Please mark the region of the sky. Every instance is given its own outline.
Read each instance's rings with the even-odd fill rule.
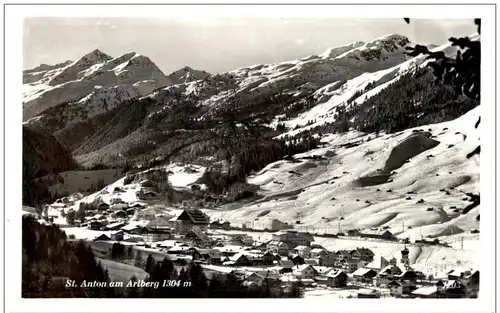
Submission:
[[[413,19],[410,24],[406,24],[403,19],[373,19],[279,18],[223,18],[200,20],[165,18],[32,18],[24,19],[23,46],[23,66],[25,70],[41,64],[54,64],[70,60],[75,60],[96,48],[114,58],[131,51],[148,56],[166,75],[185,66],[214,73],[222,72],[250,65],[285,61],[320,54],[327,49],[357,41],[369,41],[388,34],[400,34],[406,36],[414,43],[443,45],[450,36],[465,36],[474,33],[476,29],[471,20],[447,20]]]

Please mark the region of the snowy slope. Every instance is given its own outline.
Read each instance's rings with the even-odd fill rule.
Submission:
[[[255,203],[224,211],[224,217],[233,223],[242,224],[256,219],[263,212],[270,211],[266,216],[290,223],[301,222],[300,226],[308,226],[320,231],[328,229],[331,233],[356,228],[372,228],[385,227],[402,238],[420,239],[421,236],[446,237],[460,231],[466,232],[479,227],[476,217],[479,212],[478,207],[466,214],[456,213],[452,207],[463,208],[471,202],[462,200],[465,196],[462,192],[479,192],[479,159],[465,159],[466,154],[474,149],[479,141],[479,131],[473,127],[481,109],[477,108],[453,121],[406,130],[397,134],[377,136],[352,132],[339,135],[327,135],[322,141],[328,142],[327,147],[294,156],[299,162],[281,161],[270,164],[254,176],[249,177],[248,182],[259,186],[266,198]],[[383,169],[393,150],[408,137],[414,136],[417,129],[428,131],[439,144],[432,148],[414,156],[388,176],[389,182],[363,187],[358,184],[360,177],[372,175],[379,169]],[[358,141],[360,145],[348,148],[338,146],[345,143]],[[300,159],[308,155],[324,156],[322,160]],[[421,198],[425,202],[417,203]]]
[[[200,81],[192,82],[158,91],[149,96],[159,99],[174,92],[178,94],[193,94],[199,97],[204,105],[215,107],[222,105],[236,97],[242,102],[264,101],[274,94],[285,94],[298,98],[308,95],[333,82],[346,81],[367,72],[375,72],[393,67],[411,58],[405,54],[405,47],[410,43],[407,38],[399,35],[388,35],[366,43],[362,42],[356,42],[344,46],[328,49],[318,57],[314,56],[272,64],[261,64],[240,68],[224,73],[208,76]]]
[[[348,108],[355,104],[361,104],[367,99],[375,95],[388,86],[396,81],[404,75],[426,65],[425,56],[422,55],[402,62],[392,67],[374,72],[367,72],[351,79],[342,84],[336,81],[317,90],[314,94],[318,104],[309,110],[301,114],[295,118],[284,121],[285,125],[292,130],[281,136],[293,135],[304,130],[329,122],[335,121],[335,108],[341,105],[346,105]],[[369,44],[366,44],[347,53],[351,55],[357,56],[362,52],[371,49]],[[450,47],[451,43],[447,43],[440,46],[433,48],[432,51],[444,51]],[[348,106],[347,101],[357,94],[362,93]],[[305,126],[310,121],[316,121],[309,125]],[[276,120],[273,124],[277,124]]]
[[[23,105],[23,119],[26,121],[48,109],[66,102],[86,103],[84,107],[77,105],[74,109],[66,108],[65,116],[80,116],[82,111],[89,116],[95,115],[103,110],[94,108],[112,106],[119,102],[149,93],[159,87],[170,85],[170,81],[150,59],[136,53],[129,53],[114,59],[98,50],[94,50],[80,59],[65,66],[45,71],[42,77],[36,81],[31,80],[24,86]],[[24,71],[25,76],[31,73]],[[85,108],[90,108],[86,113]],[[67,122],[72,122],[71,118]],[[28,124],[35,121],[31,120]]]

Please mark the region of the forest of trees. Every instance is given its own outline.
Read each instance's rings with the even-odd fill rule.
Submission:
[[[479,102],[463,96],[452,87],[435,81],[431,72],[427,69],[421,69],[414,73],[406,74],[393,84],[376,95],[366,100],[359,106],[355,108],[353,113],[355,120],[352,126],[363,132],[372,132],[383,131],[391,133],[426,124],[438,123],[455,119],[477,106]]]
[[[344,106],[337,107],[336,116],[336,121],[312,128],[300,134],[341,133],[353,128],[363,132],[381,132],[392,133],[418,126],[449,121],[457,118],[479,105],[479,101],[465,96],[455,88],[440,81],[436,81],[430,69],[423,68],[414,73],[408,73],[375,95],[365,100],[362,104],[354,106],[350,110],[346,110]]]
[[[65,233],[56,225],[44,225],[37,222],[33,217],[23,215],[22,226],[22,246],[23,250],[22,263],[22,297],[29,298],[78,297],[113,297],[116,291],[112,288],[65,288],[67,279],[75,280],[77,286],[84,280],[88,281],[109,282],[109,275],[96,260],[92,251],[83,241],[75,242],[69,242]]]

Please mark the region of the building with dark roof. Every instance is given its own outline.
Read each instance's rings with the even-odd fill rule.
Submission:
[[[185,209],[175,220],[175,232],[179,234],[184,235],[195,228],[196,228],[204,232],[207,230],[209,223],[209,217],[200,210],[198,209]]]

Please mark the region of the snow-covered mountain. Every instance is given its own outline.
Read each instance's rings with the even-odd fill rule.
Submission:
[[[153,94],[152,96],[161,99],[163,95],[171,96],[172,92],[196,95],[204,105],[212,106],[222,104],[236,96],[242,101],[261,101],[277,94],[285,94],[298,99],[311,94],[328,85],[344,82],[360,75],[390,68],[410,59],[405,53],[405,47],[411,44],[407,38],[399,35],[388,35],[366,43],[357,42],[341,47],[329,49],[318,56],[311,56],[306,58],[271,64],[261,64],[237,69],[228,72],[210,76],[202,80],[188,83],[173,87],[168,87]]]
[[[202,80],[206,78],[211,75],[208,72],[204,71],[195,70],[189,67],[190,66],[186,66],[174,72],[167,76],[172,82],[173,84],[177,84],[188,83],[193,81]]]
[[[223,73],[211,74],[186,67],[166,76],[146,57],[131,52],[114,59],[96,49],[75,62],[51,67],[44,66],[35,71],[25,71],[25,75],[43,71],[43,77],[34,83],[25,83],[24,114],[26,126],[51,133],[76,155],[77,160],[89,166],[98,161],[109,165],[125,156],[133,157],[133,161],[161,156],[174,144],[165,132],[176,119],[185,124],[183,115],[172,113],[172,104],[177,101],[191,108],[177,112],[189,112],[191,122],[218,118],[224,111],[233,110],[244,116],[260,116],[257,122],[273,129],[282,128],[275,138],[285,138],[301,134],[311,129],[334,122],[338,119],[339,108],[348,109],[363,106],[365,102],[396,83],[403,77],[411,75],[426,64],[424,56],[413,58],[407,55],[405,47],[413,45],[406,37],[399,35],[389,35],[365,42],[357,42],[329,49],[319,55],[271,64],[262,64],[244,67]],[[450,51],[448,43],[433,49],[437,51]]]
[[[32,121],[28,120],[62,104],[69,102],[78,104],[74,108],[66,107],[64,116],[69,120],[64,122],[72,122],[71,116],[77,115],[87,118],[111,108],[118,102],[149,93],[157,88],[170,85],[171,81],[162,72],[149,58],[132,52],[119,57],[113,58],[98,50],[94,50],[76,61],[69,63],[63,63],[56,66],[42,66],[43,71],[32,72],[36,69],[24,71],[23,118],[29,124],[41,121],[40,117]]]
[[[307,227],[316,233],[332,233],[354,229],[388,229],[400,238],[420,239],[428,236],[453,244],[459,237],[474,241],[478,235],[470,232],[479,228],[479,205],[475,205],[473,197],[479,191],[479,159],[464,157],[479,144],[479,130],[474,127],[480,112],[480,104],[454,94],[451,87],[435,84],[432,74],[425,70],[425,56],[409,57],[404,49],[411,44],[405,36],[389,35],[365,42],[357,42],[329,49],[320,54],[278,63],[247,66],[223,73],[210,74],[187,67],[166,76],[146,57],[131,53],[113,59],[97,50],[75,62],[25,71],[25,108],[26,126],[48,131],[71,151],[80,165],[89,166],[99,164],[119,166],[119,161],[137,165],[135,179],[125,176],[108,186],[83,198],[79,202],[110,201],[115,190],[123,190],[121,196],[125,202],[137,202],[144,180],[152,179],[148,167],[164,169],[169,172],[168,181],[179,199],[196,201],[201,206],[210,207],[216,199],[225,199],[224,204],[205,210],[213,219],[222,218],[234,224],[259,223],[260,219],[277,219],[299,229]],[[438,258],[448,258],[447,262],[455,262],[450,253],[456,250],[440,247],[412,247],[412,256],[417,263],[439,262]],[[391,244],[390,251],[373,242],[371,246],[387,257],[391,257],[397,244]],[[457,50],[448,43],[432,49],[450,54]],[[474,251],[462,251],[459,260],[474,260]],[[229,172],[240,174],[236,183],[231,182]],[[176,209],[179,203],[166,201],[162,204]],[[336,127],[342,116],[347,124]],[[256,140],[253,131],[260,132]]]

